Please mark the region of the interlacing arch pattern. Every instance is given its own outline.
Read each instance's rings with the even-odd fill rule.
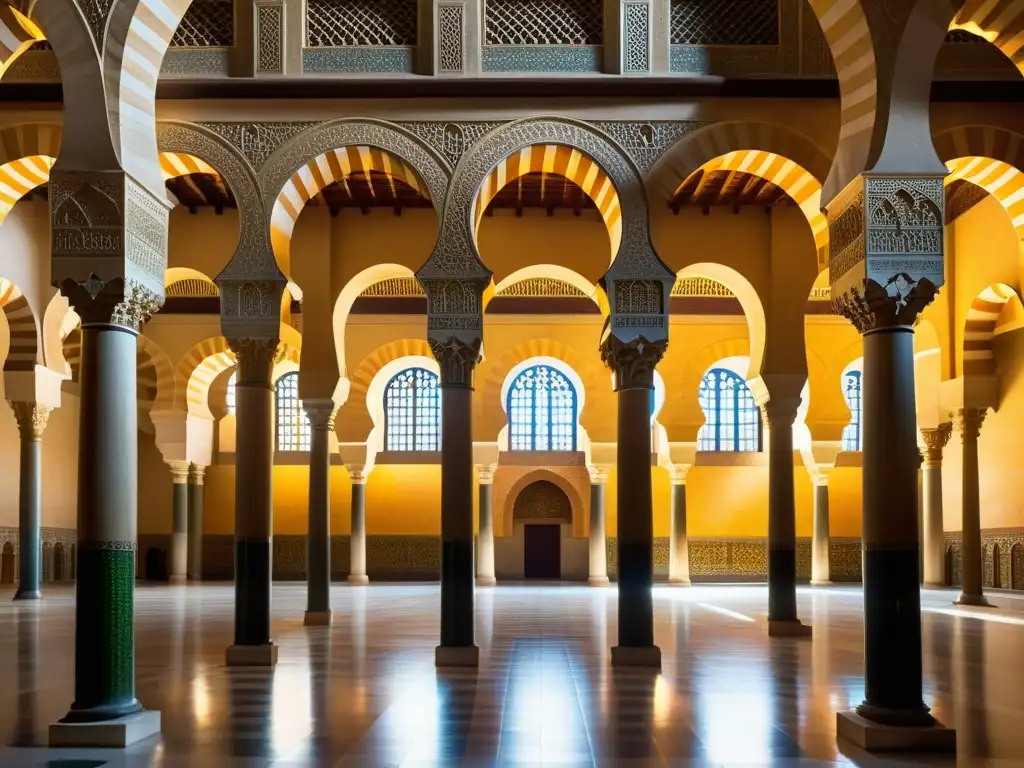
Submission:
[[[1024,136],[991,126],[961,126],[938,134],[934,139],[936,150],[951,172],[946,180],[947,184],[958,179],[963,179],[980,187],[996,198],[1007,212],[1020,240],[1024,243],[1024,173],[1019,169],[1024,168]]]
[[[607,228],[614,253],[621,239],[622,213],[618,195],[609,177],[597,163],[575,147],[551,144],[544,144],[525,147],[502,160],[485,179],[474,205],[475,223],[477,228],[490,202],[505,187],[526,174],[542,172],[562,177],[577,184],[591,199],[599,210]]]
[[[990,376],[997,374],[994,345],[995,331],[999,316],[1007,302],[1018,297],[1011,287],[1001,284],[996,284],[986,288],[974,299],[967,313],[964,336],[963,369],[964,376]]]
[[[3,371],[33,371],[36,364],[41,364],[40,355],[39,334],[34,314],[27,300],[18,287],[6,279],[0,278],[0,304],[7,321],[10,339],[10,345],[3,367]]]
[[[1024,72],[1024,3],[1019,0],[966,0],[952,24],[951,29],[962,29],[980,36],[992,43],[1009,58],[1020,71]]]

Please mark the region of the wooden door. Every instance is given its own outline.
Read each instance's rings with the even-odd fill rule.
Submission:
[[[524,574],[526,579],[551,579],[556,580],[561,578],[560,548],[561,540],[561,526],[549,524],[525,524],[525,553]]]

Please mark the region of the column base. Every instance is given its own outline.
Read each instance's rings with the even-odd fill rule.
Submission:
[[[773,620],[768,620],[768,637],[775,637],[800,638],[810,638],[812,635],[812,626],[802,624],[799,620],[787,620],[783,621]]]
[[[493,576],[477,576],[475,580],[476,586],[483,587],[491,587],[496,586],[496,578]]]
[[[439,646],[435,650],[435,667],[479,667],[479,649],[477,645],[465,646]]]
[[[984,595],[969,595],[961,592],[959,599],[954,602],[954,605],[958,605],[978,607],[994,607],[985,597]]]
[[[111,720],[85,723],[54,723],[49,726],[49,747],[75,747],[124,748],[161,733],[161,716],[159,711],[151,710],[143,710],[132,714]]]
[[[825,579],[827,580],[819,580],[813,579],[809,582],[811,586],[828,586],[833,584],[832,580]]]
[[[657,669],[661,669],[661,652],[658,646],[653,645],[646,647],[638,647],[616,646],[611,648],[611,663],[613,667],[641,667]]]
[[[183,575],[170,575],[168,578],[169,584],[177,586],[186,584],[187,576]]]
[[[669,577],[668,582],[669,586],[690,586],[692,581],[688,578],[675,578]]]
[[[837,712],[837,738],[847,740],[863,750],[870,752],[893,751],[908,751],[919,752],[924,751],[956,753],[956,730],[937,724],[917,727],[880,724],[862,717],[854,710]]]
[[[271,667],[276,665],[278,654],[278,647],[273,642],[263,645],[230,645],[226,653],[226,666],[256,666]]]
[[[23,590],[19,589],[12,600],[18,601],[25,600],[38,600],[42,598],[41,590]]]
[[[367,575],[349,575],[347,579],[348,583],[353,586],[364,586],[369,584],[369,579]]]
[[[332,612],[329,610],[325,611],[306,611],[304,615],[304,625],[309,626],[328,626],[332,624]]]
[[[588,585],[592,587],[604,587],[610,585],[610,579],[606,576],[590,576],[588,579]]]

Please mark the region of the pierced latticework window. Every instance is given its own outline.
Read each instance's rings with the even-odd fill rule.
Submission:
[[[845,374],[844,381],[844,396],[851,414],[851,421],[844,429],[842,435],[842,448],[846,451],[861,451],[862,421],[862,391],[861,387],[862,375],[860,371],[850,371]]]
[[[585,293],[568,282],[554,278],[540,277],[526,279],[506,287],[494,295],[504,298],[588,298]]]
[[[732,451],[757,452],[761,450],[761,427],[760,412],[744,379],[732,371],[721,368],[712,368],[704,377],[700,385],[698,399],[705,416],[705,423],[698,432],[698,451]]]
[[[193,0],[177,28],[171,42],[171,47],[229,47],[234,45],[234,0]]]
[[[384,393],[385,419],[385,445],[387,451],[440,451],[441,431],[441,391],[437,374],[422,368],[409,368],[397,374],[389,382]]]
[[[691,298],[702,297],[711,297],[734,298],[734,295],[728,287],[712,279],[703,277],[687,277],[676,280],[670,296]]]
[[[227,412],[231,414],[235,413],[236,407],[236,380],[237,372],[233,372],[227,382],[225,399]]]
[[[284,374],[279,378],[275,388],[276,402],[276,443],[278,451],[310,451],[311,435],[311,427],[298,395],[298,372]]]
[[[485,41],[487,45],[598,45],[602,43],[603,29],[602,0],[486,0],[485,17]]]
[[[743,46],[779,44],[779,0],[672,0],[670,42],[675,45],[698,45],[709,46],[730,45]]]
[[[382,46],[414,46],[417,40],[417,0],[307,0],[307,43],[309,47]]]
[[[510,428],[509,444],[511,450],[542,451],[572,451],[576,450],[577,393],[571,382],[559,371],[547,365],[536,365],[524,371],[515,379],[507,395],[507,410]]]

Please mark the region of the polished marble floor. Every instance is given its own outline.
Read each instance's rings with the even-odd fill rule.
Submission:
[[[814,629],[813,640],[767,639],[765,620],[767,593],[763,586],[656,587],[656,639],[664,654],[662,673],[612,670],[608,654],[616,633],[616,590],[569,586],[507,586],[477,590],[477,637],[482,659],[479,671],[438,672],[432,664],[438,633],[439,594],[437,585],[372,585],[367,588],[333,588],[334,627],[304,628],[305,586],[279,583],[274,590],[274,634],[281,651],[276,670],[226,668],[223,655],[232,633],[232,587],[227,584],[183,587],[141,586],[136,593],[137,693],[146,706],[162,712],[163,737],[121,752],[45,749],[47,726],[66,712],[73,690],[73,588],[52,586],[41,604],[12,603],[8,591],[0,594],[0,766],[75,768],[94,766],[472,766],[883,765],[953,764],[953,760],[910,756],[879,761],[835,741],[835,712],[863,699],[861,591],[853,587],[800,588],[798,608]],[[940,721],[958,728],[960,765],[1024,765],[1024,612],[954,608],[952,591],[926,591],[924,597],[925,698]]]

